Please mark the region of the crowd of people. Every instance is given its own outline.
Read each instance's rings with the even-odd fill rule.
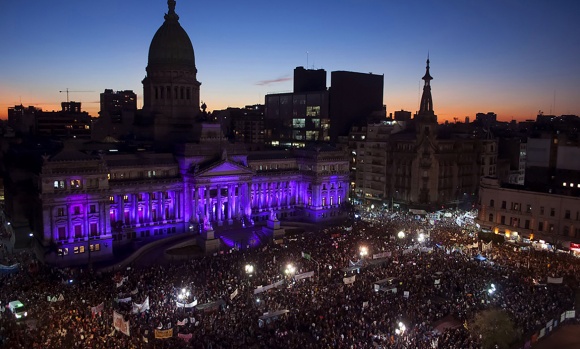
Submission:
[[[227,251],[181,262],[142,268],[131,267],[109,273],[79,269],[55,269],[43,266],[3,276],[0,294],[2,309],[10,301],[18,299],[26,305],[28,316],[20,322],[6,310],[0,314],[0,343],[7,348],[201,348],[208,349],[231,348],[480,348],[479,339],[471,336],[464,324],[479,311],[492,307],[504,309],[525,334],[531,332],[566,310],[573,309],[580,262],[568,254],[532,250],[523,252],[510,244],[498,245],[484,251],[471,225],[459,226],[453,218],[444,218],[434,223],[405,214],[371,213],[356,222],[285,237],[282,244],[265,244],[253,249]],[[113,328],[113,312],[120,314],[129,324],[128,335]],[[562,284],[552,285],[545,282],[548,276],[564,278]],[[376,286],[378,279],[392,282],[387,290]],[[156,338],[155,331],[169,331],[168,338]],[[453,319],[442,327],[441,318]]]

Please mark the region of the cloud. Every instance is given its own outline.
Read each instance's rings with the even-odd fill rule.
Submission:
[[[288,76],[284,76],[286,77],[281,77],[276,79],[266,80],[262,80],[257,82],[256,85],[263,86],[265,86],[277,83],[288,81],[292,80],[292,77]]]

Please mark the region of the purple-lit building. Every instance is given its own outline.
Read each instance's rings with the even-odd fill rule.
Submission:
[[[136,118],[137,140],[151,144],[172,142],[171,151],[166,147],[153,151],[154,147],[132,148],[121,142],[108,144],[99,151],[96,144],[68,144],[57,154],[44,156],[34,179],[37,201],[29,224],[36,238],[37,255],[47,263],[64,266],[112,259],[115,249],[129,247],[140,239],[164,238],[176,234],[197,233],[207,220],[216,230],[249,227],[266,221],[273,210],[280,219],[293,219],[314,222],[337,219],[345,214],[340,206],[348,199],[349,167],[348,159],[343,152],[329,146],[308,147],[296,150],[248,152],[243,144],[230,143],[224,135],[220,124],[200,120],[198,86],[191,42],[183,48],[177,43],[190,40],[177,21],[174,1],[168,1],[169,9],[165,22],[153,39],[149,54],[148,76],[144,81],[144,110],[138,111],[142,119]],[[172,80],[162,72],[180,70],[189,71],[181,80]],[[158,43],[172,33],[178,33],[176,42]],[[27,238],[30,230],[22,229],[18,234]],[[147,122],[143,122],[148,114],[153,117]],[[179,51],[174,55],[170,54],[173,49]]]
[[[111,153],[95,157],[74,149],[67,148],[52,157],[45,157],[38,179],[42,217],[37,230],[42,232],[40,249],[49,263],[67,265],[74,263],[84,263],[111,258],[114,249],[133,243],[135,239],[157,236],[161,238],[175,234],[197,232],[199,224],[208,219],[214,227],[240,228],[266,221],[273,209],[280,219],[298,219],[315,222],[342,218],[341,204],[348,199],[348,184],[349,166],[343,152],[330,147],[309,148],[291,151],[236,152],[232,144],[227,144],[223,137],[213,137],[220,129],[219,124],[201,124],[200,142],[184,144],[174,153]]]

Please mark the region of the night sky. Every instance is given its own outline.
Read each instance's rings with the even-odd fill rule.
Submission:
[[[535,118],[540,109],[546,114],[580,114],[580,85],[576,80],[580,74],[580,1],[515,0],[300,0],[285,2],[258,0],[234,1],[205,1],[177,0],[176,11],[193,44],[201,89],[201,99],[212,110],[262,103],[266,93],[291,91],[293,69],[298,66],[326,69],[328,86],[331,72],[337,69],[385,75],[384,101],[388,113],[403,109],[415,112],[419,104],[421,81],[428,52],[431,60],[432,89],[435,111],[441,121],[468,116],[473,120],[477,112],[495,111],[500,120]],[[82,109],[97,117],[99,94],[106,88],[117,90],[132,89],[138,94],[138,107],[142,106],[142,80],[145,76],[149,45],[167,10],[167,0],[110,0],[88,1],[58,0],[1,0],[0,5],[0,118],[6,118],[8,107],[20,104],[37,106],[47,110],[58,110],[67,95],[58,91],[66,89],[92,92],[71,92],[70,99],[84,103]]]

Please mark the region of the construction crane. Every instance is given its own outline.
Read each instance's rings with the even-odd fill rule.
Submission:
[[[64,89],[66,90],[60,90],[59,93],[60,93],[66,92],[67,98],[67,104],[69,101],[69,93],[78,93],[95,92],[93,91],[78,91],[69,90],[69,88]]]

